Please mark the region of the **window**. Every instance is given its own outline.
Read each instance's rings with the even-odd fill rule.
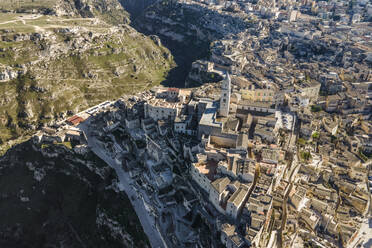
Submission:
[[[223,102],[226,103],[226,99],[223,99]]]
[[[224,96],[227,96],[226,92],[225,94],[224,92]]]

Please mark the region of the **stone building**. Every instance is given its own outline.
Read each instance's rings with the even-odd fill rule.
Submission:
[[[225,78],[222,83],[221,93],[220,104],[219,114],[220,116],[227,117],[229,114],[230,105],[231,89],[231,79],[228,73],[227,73]]]

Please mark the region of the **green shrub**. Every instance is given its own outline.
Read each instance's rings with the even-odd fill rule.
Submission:
[[[302,138],[299,138],[297,142],[297,143],[301,145],[305,145],[306,144],[306,140]]]
[[[312,135],[313,140],[314,139],[318,139],[320,137],[320,133],[318,132],[314,132]]]
[[[309,151],[301,151],[300,154],[300,158],[306,161],[310,160],[311,159],[311,155]]]
[[[314,112],[320,112],[322,109],[322,107],[318,105],[312,105],[311,107],[311,111]]]

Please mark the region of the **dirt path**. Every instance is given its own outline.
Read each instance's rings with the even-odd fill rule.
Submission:
[[[42,32],[46,31],[46,28],[64,28],[72,25],[65,24],[67,25],[60,24],[62,25],[50,24],[46,23],[45,27],[42,27],[39,25],[28,24],[27,21],[39,19],[40,18],[44,16],[42,15],[25,15],[27,16],[23,16],[15,17],[15,19],[9,21],[1,22],[0,25],[3,25],[13,23],[21,22],[23,25],[28,26],[34,28],[36,32]],[[93,21],[91,22],[99,21],[99,19],[95,18],[84,18],[78,17],[80,18],[66,18],[60,19],[58,18],[54,20],[52,18],[48,18],[47,17],[46,22],[59,22],[78,21]],[[95,29],[101,30],[105,30],[108,28],[104,27],[95,27]]]
[[[34,20],[39,18],[43,16],[41,15],[33,15],[31,16],[21,16],[17,17],[17,19],[12,20],[0,23],[0,25],[6,24],[13,23],[21,21],[24,24],[26,24],[26,20]]]

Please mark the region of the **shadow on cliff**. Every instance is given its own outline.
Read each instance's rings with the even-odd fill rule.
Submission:
[[[172,55],[173,55],[176,66],[169,71],[167,77],[162,83],[163,86],[168,87],[176,87],[181,88],[185,87],[185,81],[191,69],[192,63],[197,60],[204,58],[208,56],[209,45],[208,41],[203,44],[194,45],[196,44],[185,44],[168,39],[163,36],[159,36],[162,41],[162,44],[170,50]]]
[[[185,86],[185,81],[191,69],[192,63],[199,59],[208,59],[210,52],[210,43],[227,36],[239,33],[246,28],[244,21],[241,18],[228,15],[200,6],[202,5],[180,3],[175,1],[169,1],[165,2],[153,0],[120,0],[123,7],[130,13],[132,26],[138,31],[146,35],[158,35],[163,45],[171,51],[177,66],[170,71],[167,77],[161,84],[167,87],[179,87],[181,88]],[[169,38],[172,35],[163,35],[168,32],[182,35],[186,38],[181,41]],[[200,28],[205,23],[217,27],[224,26],[217,31],[205,28]],[[158,17],[154,19],[146,17],[146,13],[151,12]],[[171,24],[160,21],[161,18],[172,21],[176,19],[175,23]],[[223,20],[223,23],[214,23],[215,20]],[[199,27],[197,32],[195,27]]]

